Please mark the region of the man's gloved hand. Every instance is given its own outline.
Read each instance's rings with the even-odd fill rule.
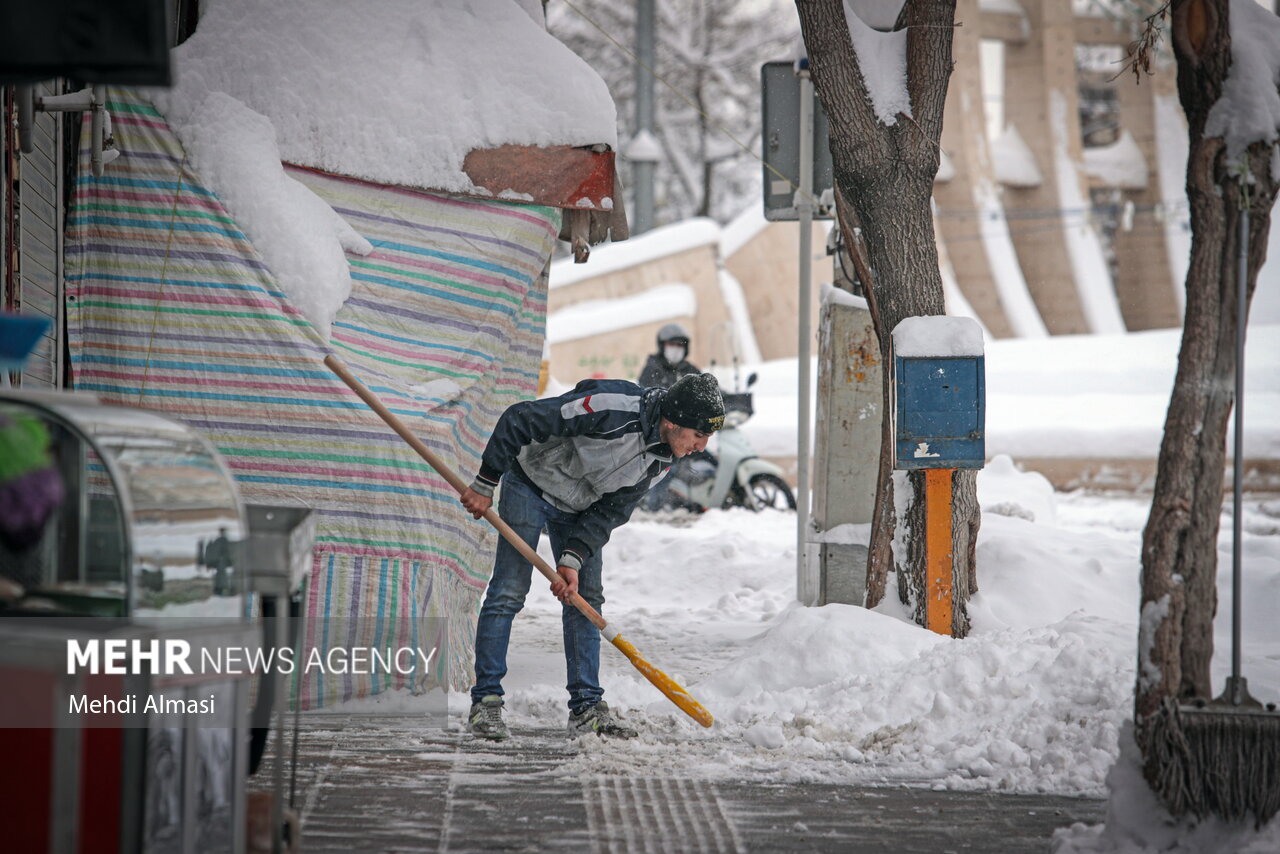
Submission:
[[[578,571],[566,566],[560,566],[556,568],[560,579],[551,583],[551,592],[562,602],[567,603],[570,597],[578,592]]]

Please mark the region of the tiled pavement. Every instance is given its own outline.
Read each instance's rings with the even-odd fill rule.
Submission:
[[[363,854],[370,852],[581,852],[585,854],[789,852],[1012,854],[1047,852],[1053,830],[1076,821],[1100,822],[1104,801],[1051,796],[942,791],[903,786],[867,787],[814,783],[784,785],[741,779],[731,781],[614,774],[565,774],[563,765],[579,748],[557,730],[516,730],[510,742],[494,744],[401,718],[326,715],[303,717],[295,798],[302,822],[302,853]],[[271,780],[271,752],[252,787],[260,788]]]

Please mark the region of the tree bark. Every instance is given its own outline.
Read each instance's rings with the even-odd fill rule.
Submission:
[[[907,86],[912,115],[899,114],[891,126],[876,117],[851,40],[841,0],[796,0],[813,80],[828,119],[835,184],[859,225],[870,274],[868,283],[877,335],[886,365],[892,358],[891,330],[905,317],[946,314],[930,202],[941,151],[939,144],[947,85],[952,67],[951,50],[955,0],[906,0],[895,29],[906,29]],[[924,528],[914,499],[906,512],[907,541],[892,552],[894,504],[891,453],[882,452],[868,567],[868,605],[874,605],[884,593],[888,554],[899,572],[899,589],[922,604]],[[972,542],[980,522],[973,476],[955,479],[954,526],[956,531],[953,566],[957,582],[956,623],[961,637],[969,628],[965,600],[975,585]],[[908,476],[914,498],[923,494],[923,476],[918,471]],[[884,392],[887,419],[890,377],[886,370]]]
[[[1187,118],[1190,144],[1186,187],[1191,210],[1192,248],[1186,283],[1186,310],[1176,378],[1166,418],[1151,509],[1143,535],[1138,685],[1135,694],[1135,720],[1151,778],[1150,724],[1169,703],[1212,696],[1210,677],[1216,597],[1217,538],[1223,499],[1226,436],[1235,394],[1239,229],[1243,204],[1250,210],[1246,304],[1252,297],[1263,260],[1277,186],[1269,167],[1270,147],[1258,142],[1229,162],[1224,139],[1203,137],[1208,112],[1219,99],[1231,64],[1228,0],[1175,0],[1171,12],[1180,101]],[[1249,186],[1236,179],[1240,166],[1246,163],[1255,183]]]

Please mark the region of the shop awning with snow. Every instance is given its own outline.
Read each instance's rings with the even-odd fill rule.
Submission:
[[[244,0],[211,0],[194,34],[174,51],[175,87],[153,93],[153,100],[185,144],[189,126],[211,93],[226,95],[266,118],[274,129],[281,160],[287,164],[386,185],[564,209],[562,239],[595,242],[628,235],[615,169],[616,111],[604,82],[589,66],[546,31],[538,13],[513,0],[477,0],[465,4],[440,0],[377,0],[356,4],[335,0],[282,0],[267,4]]]

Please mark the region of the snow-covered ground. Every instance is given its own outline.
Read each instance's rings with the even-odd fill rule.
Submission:
[[[1230,827],[1169,825],[1142,785],[1131,759],[1117,764],[1132,707],[1137,638],[1141,536],[1150,496],[1056,492],[1040,474],[1021,471],[1005,451],[1038,456],[1155,456],[1176,364],[1178,332],[1162,332],[987,342],[989,450],[998,454],[978,477],[983,516],[977,551],[979,591],[970,602],[973,632],[963,641],[936,636],[912,624],[894,589],[875,611],[841,604],[809,609],[795,603],[795,516],[788,513],[712,512],[698,518],[638,513],[607,546],[604,614],[651,662],[685,686],[717,718],[713,729],[701,729],[667,701],[607,644],[601,655],[607,699],[642,731],[634,743],[584,741],[562,770],[782,781],[906,782],[948,789],[986,789],[1104,796],[1115,787],[1108,828],[1064,828],[1057,842],[1061,852],[1280,851],[1280,821],[1231,841]],[[1248,500],[1244,517],[1243,663],[1252,692],[1266,702],[1280,698],[1280,498],[1257,495]],[[539,580],[516,621],[506,686],[508,720],[518,727],[559,727],[567,714],[558,604]],[[1251,327],[1244,417],[1249,456],[1280,457],[1280,328]],[[759,451],[795,448],[795,360],[759,364],[754,440]],[[1229,502],[1221,520],[1213,685],[1220,690],[1230,662],[1231,520]],[[359,708],[402,707],[405,697],[359,700]],[[458,692],[449,699],[457,727],[470,700]]]
[[[996,458],[978,478],[984,514],[977,554],[980,590],[971,602],[973,633],[963,641],[936,636],[912,624],[893,593],[875,611],[841,604],[809,609],[795,604],[794,514],[737,510],[690,517],[639,514],[616,532],[606,554],[606,616],[651,662],[685,686],[717,719],[712,729],[701,729],[663,698],[613,649],[602,649],[602,679],[609,701],[642,731],[639,740],[619,743],[585,739],[562,773],[603,772],[782,781],[908,782],[940,788],[1043,792],[1103,796],[1132,707],[1139,593],[1139,546],[1147,510],[1145,498],[1056,493],[1039,474],[1020,472],[1009,458]],[[1280,625],[1272,618],[1280,596],[1280,500],[1250,500],[1244,519],[1244,668],[1253,692],[1266,701],[1280,700]],[[508,721],[518,727],[560,727],[566,715],[558,604],[537,580],[525,610],[516,620],[506,685]],[[1230,516],[1224,513],[1219,553],[1219,614],[1215,634],[1214,685],[1220,686],[1230,664]],[[1119,765],[1112,781],[1129,791],[1112,825],[1130,833],[1182,838],[1162,827],[1157,808],[1143,806],[1130,765]],[[1145,850],[1108,847],[1095,828],[1062,830],[1062,851]],[[1203,826],[1182,851],[1277,849],[1216,848],[1226,831],[1214,831],[1205,849]],[[459,692],[449,698],[458,727],[469,698]],[[1275,844],[1280,821],[1249,842]]]
[[[617,531],[607,553],[605,614],[654,664],[687,687],[718,719],[713,729],[703,731],[654,691],[623,657],[606,648],[601,666],[607,697],[644,731],[638,742],[584,752],[582,761],[623,769],[717,777],[760,775],[779,780],[930,781],[939,786],[1102,795],[1107,771],[1116,758],[1118,730],[1131,713],[1138,612],[1138,553],[1145,508],[1141,499],[1054,494],[1039,475],[1018,472],[1006,458],[980,476],[980,499],[987,508],[978,547],[979,592],[972,601],[973,633],[964,641],[940,637],[914,626],[894,595],[875,610],[839,605],[808,609],[795,604],[794,515],[781,513],[715,512],[682,526],[660,517],[639,516]],[[1280,628],[1270,616],[1280,598],[1280,501],[1253,502],[1245,518],[1244,668],[1257,695],[1280,700]],[[558,605],[538,582],[517,622],[507,686],[508,713],[516,724],[559,727],[566,712]],[[1219,685],[1229,665],[1229,574],[1221,571],[1214,681]],[[1221,542],[1221,565],[1230,567],[1229,518]],[[451,704],[460,712],[468,701],[458,693]]]

